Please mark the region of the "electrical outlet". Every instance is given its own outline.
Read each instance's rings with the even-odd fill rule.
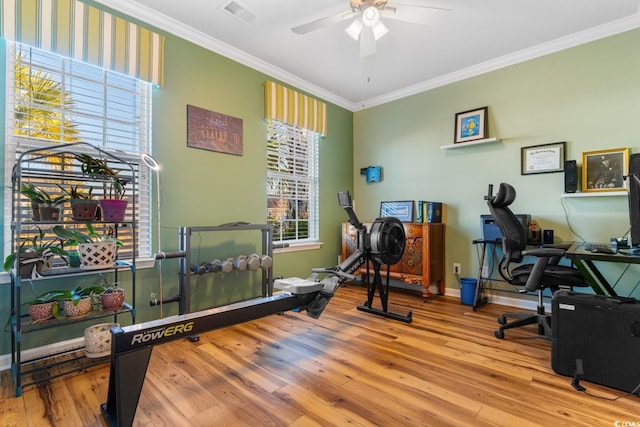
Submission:
[[[456,275],[460,275],[461,273],[461,264],[459,263],[453,263],[453,274]]]
[[[486,265],[482,267],[482,278],[488,278],[489,276],[488,265],[487,267]]]

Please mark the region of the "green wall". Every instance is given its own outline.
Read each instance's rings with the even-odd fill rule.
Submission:
[[[362,221],[375,219],[382,200],[432,200],[445,202],[447,287],[458,288],[450,269],[453,262],[462,263],[463,275],[474,276],[477,268],[477,252],[471,241],[480,235],[480,215],[488,212],[483,198],[489,185],[505,181],[514,185],[519,193],[513,209],[518,213],[530,213],[544,229],[554,229],[557,241],[587,240],[600,241],[624,234],[628,228],[626,197],[562,198],[563,174],[520,175],[520,148],[559,141],[567,141],[567,158],[580,161],[584,151],[624,147],[640,153],[640,130],[635,125],[640,105],[640,54],[640,30],[634,30],[355,113],[333,105],[328,105],[328,136],[320,142],[320,238],[324,244],[320,249],[274,255],[274,275],[307,277],[312,267],[335,265],[340,245],[340,223],[346,220],[344,211],[337,206],[336,191],[347,189],[353,192],[356,212]],[[215,225],[232,221],[262,223],[266,221],[263,103],[263,82],[269,77],[179,38],[167,35],[165,50],[165,85],[153,92],[153,154],[161,164],[161,224],[162,250],[177,250],[177,227],[185,225]],[[186,105],[190,104],[244,119],[244,156],[235,156],[186,148]],[[156,318],[160,310],[148,306],[149,295],[158,292],[161,273],[165,297],[177,292],[177,262],[168,259],[150,269],[139,269],[137,277],[138,321]],[[489,109],[489,133],[502,142],[447,150],[439,148],[452,143],[455,113],[487,105]],[[368,185],[358,171],[368,165],[381,165],[384,169],[384,182]],[[198,284],[191,289],[195,300],[220,299],[214,287]],[[6,313],[9,306],[9,285],[0,285],[0,313]],[[9,353],[9,335],[3,331],[0,347],[1,354]],[[65,338],[64,328],[46,338],[54,341]],[[165,305],[165,316],[177,312],[176,305]],[[0,97],[4,97],[4,77]]]
[[[564,188],[563,173],[521,175],[521,147],[566,141],[566,159],[576,159],[581,165],[583,152],[624,147],[629,147],[632,153],[640,152],[640,129],[637,125],[640,108],[640,30],[634,30],[492,72],[359,112],[354,114],[354,200],[362,219],[371,220],[377,216],[380,200],[431,200],[445,202],[447,287],[459,287],[452,273],[452,262],[461,263],[463,275],[475,277],[478,267],[477,252],[471,241],[480,237],[480,214],[489,213],[483,198],[489,184],[510,183],[516,188],[518,196],[513,206],[515,213],[530,213],[543,229],[555,229],[556,241],[608,241],[610,236],[623,236],[628,229],[626,196],[561,199]],[[445,150],[439,147],[453,143],[454,114],[483,106],[489,106],[489,137],[499,137],[502,142]],[[368,185],[358,170],[368,165],[381,165],[384,169],[384,182]]]
[[[265,156],[266,128],[263,119],[264,90],[263,85],[268,76],[174,36],[167,35],[165,47],[165,86],[153,90],[152,130],[153,134],[153,155],[161,165],[161,241],[163,251],[178,250],[178,226],[212,226],[235,221],[266,223],[266,161]],[[320,240],[324,243],[320,249],[274,255],[274,276],[309,276],[312,267],[335,266],[340,250],[340,224],[347,217],[337,203],[336,192],[345,189],[352,190],[352,111],[328,104],[328,135],[320,140]],[[186,144],[186,108],[188,104],[240,118],[243,122],[243,156],[237,156],[190,148]],[[177,294],[177,260],[166,260],[149,269],[137,269],[137,321],[145,321],[159,317],[159,308],[148,306],[151,293],[159,294],[160,273],[164,287],[164,297]],[[256,280],[233,273],[227,281],[219,277],[213,280],[194,280],[192,287],[192,308],[200,308],[222,304],[239,297],[255,296]],[[30,347],[82,335],[86,323],[74,328],[49,329],[47,334],[24,334],[25,346]],[[220,259],[260,251],[245,241],[245,236],[240,233],[236,236],[224,235],[218,245],[223,249]],[[0,309],[3,325],[10,306],[10,285],[0,283]],[[10,335],[4,331],[0,333],[0,354],[10,353]],[[177,304],[166,304],[163,315],[177,314]],[[60,287],[62,283],[35,282],[36,290],[39,286]],[[0,91],[0,99],[4,98],[5,76]],[[123,284],[130,289],[130,281],[125,278]],[[154,235],[153,249],[157,251],[157,240]],[[120,322],[127,323],[127,316],[121,316]],[[0,66],[4,69],[4,54]],[[3,127],[0,134],[4,142]]]

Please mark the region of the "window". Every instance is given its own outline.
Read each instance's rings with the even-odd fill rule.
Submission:
[[[5,152],[6,163],[11,165],[25,149],[43,148],[55,144],[83,141],[113,153],[118,157],[133,163],[138,163],[140,153],[150,152],[151,84],[140,80],[17,43],[7,41]],[[137,197],[137,258],[151,258],[150,207],[151,174],[144,166],[139,170],[136,192],[128,197]],[[11,194],[10,187],[5,193],[5,254],[10,252],[10,237]],[[11,186],[11,167],[5,167],[5,189]],[[121,240],[131,238],[124,230]],[[52,163],[41,167],[60,168]]]
[[[274,231],[274,242],[285,242],[291,244],[315,243],[318,239],[318,147],[319,133],[295,127],[272,119],[267,125],[267,200],[268,224],[272,224]]]

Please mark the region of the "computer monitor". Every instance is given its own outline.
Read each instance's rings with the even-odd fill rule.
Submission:
[[[633,249],[640,249],[640,178],[634,174],[631,174],[626,177],[629,185],[628,190],[629,219],[630,225],[630,244]]]

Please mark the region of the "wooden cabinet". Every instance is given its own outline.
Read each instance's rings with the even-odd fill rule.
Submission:
[[[392,266],[390,276],[400,281],[400,287],[421,291],[425,301],[430,295],[429,286],[434,283],[438,294],[444,294],[445,288],[444,276],[445,261],[444,257],[445,233],[445,225],[441,223],[403,223],[406,236],[405,250],[402,259],[396,264]],[[342,223],[342,260],[346,259],[355,249],[357,238],[356,229],[349,223]],[[366,273],[366,265],[358,270],[359,275]],[[363,224],[370,230],[371,223]]]

